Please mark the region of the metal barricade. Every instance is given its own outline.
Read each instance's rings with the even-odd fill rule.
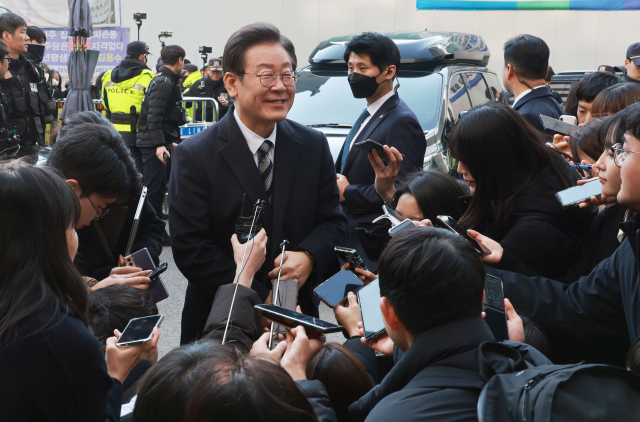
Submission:
[[[183,104],[189,102],[193,103],[194,111],[194,120],[180,127],[180,138],[183,140],[202,131],[215,123],[219,120],[219,106],[218,101],[212,98],[192,97],[185,97],[181,100]],[[206,122],[207,108],[207,103],[212,103],[212,106],[215,112],[215,117],[213,122]],[[197,117],[196,109],[198,103],[202,103],[202,119],[198,122]]]

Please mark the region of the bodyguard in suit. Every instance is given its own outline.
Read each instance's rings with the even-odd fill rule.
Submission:
[[[236,263],[230,240],[235,230],[235,222],[244,207],[243,215],[252,215],[251,205],[260,199],[267,201],[266,211],[261,220],[268,237],[266,261],[253,279],[252,287],[264,302],[270,294],[272,280],[277,277],[280,251],[279,244],[285,239],[289,241],[281,279],[299,279],[298,301],[304,313],[318,316],[318,300],[312,295],[313,287],[339,270],[339,264],[333,248],[344,243],[347,236],[347,223],[341,211],[334,167],[327,140],[322,133],[285,119],[294,99],[296,59],[294,46],[273,24],[257,23],[242,28],[230,37],[224,49],[224,83],[235,104],[220,122],[181,143],[175,150],[171,183],[170,224],[173,254],[177,265],[188,281],[182,320],[181,344],[185,344],[201,337],[219,286],[233,282],[236,276]]]
[[[546,132],[539,115],[542,114],[557,119],[565,112],[555,99],[551,90],[545,83],[545,77],[547,76],[549,67],[548,63],[550,51],[546,43],[540,38],[526,34],[517,36],[507,41],[504,46],[504,55],[503,82],[504,86],[515,98],[513,108],[526,118],[538,130]]]
[[[393,88],[393,80],[396,76],[397,67],[400,63],[400,53],[395,43],[387,36],[380,33],[366,32],[352,38],[346,43],[344,57],[348,65],[348,80],[355,98],[366,98],[366,107],[354,124],[347,137],[335,164],[343,211],[349,222],[349,239],[344,246],[356,249],[371,269],[375,268],[375,264],[368,260],[363,251],[355,230],[358,223],[365,222],[370,223],[382,213],[383,200],[374,189],[375,172],[368,158],[368,154],[352,146],[356,143],[370,139],[382,145],[395,146],[405,157],[395,182],[401,181],[410,172],[422,169],[426,147],[426,140],[417,118]]]

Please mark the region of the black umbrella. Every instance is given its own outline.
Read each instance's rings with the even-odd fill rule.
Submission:
[[[95,111],[90,90],[92,77],[98,61],[99,51],[87,50],[87,39],[93,35],[93,28],[91,16],[91,10],[87,0],[71,0],[69,15],[69,34],[73,36],[73,50],[69,56],[68,71],[70,82],[69,92],[59,117],[62,119],[82,111]]]

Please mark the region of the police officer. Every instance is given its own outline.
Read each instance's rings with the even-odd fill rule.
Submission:
[[[44,145],[44,137],[45,125],[48,121],[53,121],[53,110],[47,110],[46,100],[48,96],[46,81],[39,73],[34,63],[25,57],[29,38],[27,34],[27,23],[23,18],[11,12],[0,15],[0,36],[7,46],[8,53],[12,58],[6,77],[0,81],[0,87],[7,99],[7,125],[10,131],[14,131],[19,138],[20,148],[15,157],[30,156],[33,162],[37,159],[38,144]]]
[[[183,71],[185,78],[182,84],[183,93],[187,96],[186,93],[193,84],[200,79],[202,79],[202,76],[195,64],[190,63],[185,65]],[[194,106],[192,106],[187,108],[187,110],[190,120],[193,121]]]
[[[219,116],[218,120],[224,117],[232,101],[229,96],[223,81],[222,62],[222,58],[213,58],[209,60],[208,69],[208,77],[203,78],[194,83],[189,90],[185,91],[185,97],[194,97],[213,98],[217,100],[219,104]],[[213,121],[213,107],[208,105],[207,106],[206,121]],[[197,121],[202,119],[202,102],[197,105],[196,117]]]
[[[640,82],[640,42],[633,44],[629,46],[627,51],[625,63],[626,73],[625,71],[621,78],[624,82]]]
[[[6,124],[7,119],[6,114],[8,104],[4,93],[0,92],[0,160],[13,157],[19,150],[17,138],[14,137],[13,133],[8,131]],[[9,67],[9,62],[13,59],[8,55],[8,51],[5,43],[0,40],[0,80],[4,79]]]
[[[135,41],[128,44],[125,59],[115,68],[105,73],[102,79],[102,101],[108,112],[108,116],[115,127],[119,131],[136,162],[138,168],[142,173],[142,156],[136,145],[136,138],[138,118],[146,90],[155,75],[147,66],[149,49],[144,41]]]

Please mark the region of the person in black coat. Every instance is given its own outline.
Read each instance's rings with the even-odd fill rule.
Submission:
[[[526,34],[517,36],[507,41],[504,46],[504,56],[503,83],[505,87],[515,98],[513,108],[526,118],[539,131],[546,132],[539,115],[545,115],[557,119],[565,112],[555,99],[553,93],[549,87],[544,84],[549,68],[548,63],[550,51],[546,43],[540,38]]]
[[[15,164],[0,169],[0,212],[6,220],[0,227],[0,246],[4,252],[0,257],[0,368],[3,381],[0,386],[0,419],[10,421],[118,421],[123,390],[122,383],[130,370],[146,350],[156,346],[159,336],[156,329],[150,344],[123,349],[116,347],[116,337],[107,338],[106,359],[98,339],[87,330],[87,287],[72,263],[78,243],[74,228],[81,211],[74,190],[51,168]]]
[[[387,333],[372,341],[371,346],[388,352],[395,347],[404,353],[382,382],[348,408],[352,421],[388,421],[402,415],[402,421],[451,421],[477,421],[477,405],[480,391],[487,380],[480,373],[479,356],[480,347],[487,342],[494,344],[493,334],[481,316],[485,273],[479,255],[471,245],[461,237],[442,229],[420,227],[405,230],[394,236],[378,262],[381,300],[380,306]],[[459,377],[457,388],[449,388],[434,375]],[[504,370],[510,367],[507,358],[496,357]]]
[[[341,212],[334,168],[328,144],[322,133],[286,119],[295,91],[292,73],[295,69],[296,58],[292,43],[274,26],[267,23],[245,26],[230,38],[225,48],[225,84],[235,104],[220,122],[181,143],[175,151],[170,189],[170,210],[171,244],[176,264],[189,281],[183,313],[181,343],[187,343],[201,337],[218,287],[235,281],[236,269],[230,239],[235,230],[235,221],[241,215],[253,217],[252,206],[259,200],[265,201],[265,211],[261,221],[269,239],[266,262],[255,277],[252,286],[265,301],[270,293],[271,280],[278,278],[280,243],[288,239],[287,259],[282,268],[282,279],[298,279],[300,287],[298,301],[304,313],[318,316],[318,300],[312,293],[314,286],[339,271],[339,264],[333,248],[346,240],[347,224]],[[243,36],[253,41],[253,47],[238,43]],[[258,51],[265,54],[261,62],[252,54]]]
[[[489,102],[473,108],[461,118],[452,131],[450,139],[450,150],[458,162],[458,171],[474,192],[466,211],[460,219],[460,223],[502,244],[504,249],[521,260],[537,273],[552,277],[563,275],[567,266],[579,257],[584,235],[588,229],[594,214],[593,210],[574,207],[565,209],[556,198],[556,193],[576,184],[579,177],[576,171],[570,167],[559,151],[546,145],[544,135],[532,127],[522,116],[504,104],[496,102]]]
[[[83,275],[99,280],[108,277],[113,267],[125,265],[124,259],[139,199],[134,199],[123,205],[111,205],[109,213],[105,217],[78,231],[80,245],[76,264],[80,268]],[[154,264],[159,266],[159,257],[162,252],[165,223],[155,213],[149,202],[145,200],[140,217],[137,232],[131,253],[147,248]]]
[[[214,58],[209,61],[208,76],[196,81],[184,94],[185,97],[202,97],[215,99],[219,105],[218,115],[217,120],[220,120],[227,112],[232,101],[230,99],[223,80],[222,65],[222,58]],[[210,122],[213,121],[213,106],[207,103],[206,121]],[[202,104],[198,103],[195,113],[196,120],[202,121]],[[187,103],[187,108],[189,108],[191,103]]]
[[[349,237],[345,245],[336,245],[356,249],[364,259],[367,266],[373,269],[375,265],[367,256],[355,231],[356,226],[360,223],[369,223],[382,214],[383,200],[375,190],[374,185],[376,174],[370,163],[367,153],[354,147],[356,143],[370,139],[380,144],[396,147],[405,157],[396,179],[399,184],[410,172],[422,169],[426,145],[426,140],[417,118],[412,111],[393,89],[393,83],[400,61],[400,53],[395,43],[387,36],[380,33],[366,32],[350,39],[346,46],[344,57],[349,66],[349,82],[355,98],[366,98],[367,107],[351,129],[336,160],[335,164],[343,211],[349,222]],[[384,167],[379,171],[385,171]]]
[[[162,216],[162,205],[166,191],[166,166],[165,156],[171,156],[168,149],[172,148],[172,144],[180,142],[180,126],[186,123],[186,113],[181,104],[182,94],[178,84],[184,63],[185,51],[181,47],[174,45],[163,47],[161,54],[162,63],[155,78],[151,81],[145,93],[138,122],[138,129],[136,145],[142,154],[143,176],[145,184],[148,188],[148,199],[158,216]]]

